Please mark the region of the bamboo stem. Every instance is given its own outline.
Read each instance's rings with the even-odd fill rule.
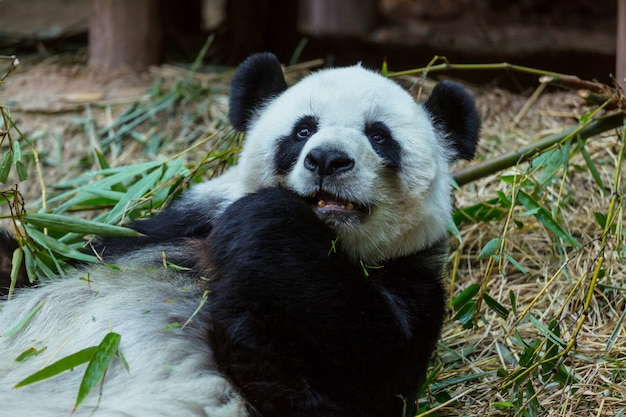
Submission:
[[[437,56],[430,62],[435,62],[439,60],[443,61],[442,63],[434,65],[429,64],[428,66],[420,68],[394,72],[389,72],[388,77],[396,77],[410,75],[419,75],[424,73],[454,70],[466,71],[473,70],[509,70],[541,76],[564,77],[575,77],[570,75],[557,73],[503,62],[504,63],[472,64],[456,64],[448,62],[446,57]]]
[[[453,177],[457,184],[461,186],[476,180],[496,173],[520,163],[528,160],[542,152],[577,135],[579,135],[583,140],[606,131],[623,126],[625,116],[623,112],[618,112],[610,115],[592,120],[586,124],[572,127],[561,132],[547,137],[543,139],[525,146],[516,151],[490,159],[486,161],[455,172],[453,173]]]

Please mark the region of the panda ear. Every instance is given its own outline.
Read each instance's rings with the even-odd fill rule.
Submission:
[[[232,125],[240,131],[245,131],[257,110],[270,100],[284,91],[287,87],[282,71],[281,65],[276,56],[270,53],[259,53],[250,56],[239,66],[234,75],[231,83],[229,103],[229,119]]]
[[[451,81],[441,81],[435,87],[425,105],[426,110],[430,113],[436,128],[441,131],[455,152],[455,157],[469,160],[474,157],[480,130],[480,116],[474,100],[462,85]]]

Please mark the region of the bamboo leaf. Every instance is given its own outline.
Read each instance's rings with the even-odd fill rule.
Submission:
[[[110,168],[110,165],[104,156],[98,149],[94,149],[94,152],[96,156],[96,158],[100,167],[100,169],[106,169]]]
[[[19,180],[22,181],[26,180],[29,177],[27,168],[25,166],[21,161],[17,161],[15,165]]]
[[[99,260],[94,256],[88,255],[73,248],[31,227],[27,227],[29,236],[38,244],[43,247],[58,253],[64,256],[74,259],[89,262],[96,262]]]
[[[487,222],[494,220],[500,220],[507,214],[508,209],[504,208],[499,204],[500,200],[498,199],[493,199],[457,210],[453,215],[454,224],[460,225],[464,223]]]
[[[501,318],[506,319],[510,313],[508,309],[503,306],[497,301],[486,293],[483,294],[483,299],[488,306],[497,314],[501,317]]]
[[[124,196],[107,215],[107,220],[112,223],[119,221],[123,216],[125,212],[129,209],[130,203],[134,200],[139,200],[144,197],[147,192],[156,188],[156,184],[162,174],[162,166],[146,175],[130,187],[128,189]]]
[[[521,272],[526,275],[530,272],[518,262],[510,255],[506,253],[504,255],[509,262],[517,269]]]
[[[620,335],[624,328],[622,326],[622,322],[623,324],[626,314],[626,310],[624,310],[617,321],[606,345],[606,350],[607,352],[611,351],[616,341]]]
[[[47,348],[45,345],[43,348],[39,349],[39,350],[33,347],[31,347],[26,350],[19,355],[18,356],[15,360],[17,362],[23,362],[32,357],[38,355],[46,350]]]
[[[594,215],[594,217],[596,221],[600,226],[603,230],[606,226],[607,218],[605,214],[600,212],[595,212]]]
[[[13,141],[12,143],[12,147],[14,159],[14,161],[18,162],[21,161],[22,157],[21,150],[20,142],[18,141]]]
[[[2,164],[0,167],[0,180],[3,184],[7,181],[10,170],[13,164],[13,152],[9,151],[4,153]]]
[[[478,256],[478,260],[486,259],[490,257],[496,257],[500,248],[502,244],[502,239],[498,237],[492,239],[483,247]]]
[[[511,304],[512,310],[515,316],[518,317],[518,314],[517,305],[515,293],[511,290],[509,292],[509,299]]]
[[[103,339],[99,345],[94,350],[82,380],[74,407],[74,412],[97,383],[102,380],[113,358],[118,351],[119,345],[122,337],[118,333],[109,332]]]
[[[101,236],[139,236],[141,234],[129,228],[103,223],[96,222],[84,219],[49,213],[28,213],[23,217],[26,222],[39,227],[43,227],[58,231],[82,234],[93,234]]]
[[[23,248],[19,247],[15,249],[12,255],[10,277],[10,281],[11,279],[8,295],[9,300],[12,297],[18,277],[24,256]]]
[[[597,168],[595,164],[586,150],[584,144],[579,134],[577,137],[578,148],[586,163],[590,173],[591,173],[593,178],[596,183],[601,194],[604,195],[605,189],[600,173]]]
[[[45,303],[45,301],[42,301],[21,320],[12,328],[8,331],[0,336],[0,337],[5,338],[10,337],[15,334],[25,326],[43,306]]]
[[[454,310],[457,310],[470,301],[473,297],[477,295],[480,290],[480,286],[477,284],[472,284],[468,286],[468,287],[452,300],[451,304]]]
[[[535,218],[557,237],[568,243],[576,248],[580,248],[580,245],[573,236],[557,223],[550,212],[544,208],[526,192],[520,190],[518,193],[518,199],[523,206],[530,210],[536,210]]]
[[[470,300],[459,309],[453,318],[461,322],[464,328],[471,328],[474,324],[474,317],[476,313],[477,304],[477,300]]]
[[[74,368],[90,361],[98,347],[92,346],[70,355],[59,360],[24,379],[16,384],[14,388],[20,388],[24,386],[50,378],[63,372]]]

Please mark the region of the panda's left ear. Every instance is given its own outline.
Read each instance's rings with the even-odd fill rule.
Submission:
[[[479,113],[473,98],[462,85],[451,81],[441,81],[435,87],[425,105],[426,110],[430,113],[436,128],[442,132],[452,148],[455,152],[455,157],[469,160],[474,157],[479,136],[481,123]]]
[[[287,87],[280,63],[274,54],[268,53],[259,53],[250,56],[238,67],[231,82],[229,105],[229,119],[232,125],[240,131],[245,131],[249,125],[249,121],[264,104],[284,91]]]

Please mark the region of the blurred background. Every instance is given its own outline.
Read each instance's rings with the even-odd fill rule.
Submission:
[[[90,65],[108,68],[127,66],[140,69],[166,61],[193,61],[210,33],[216,36],[203,60],[216,64],[233,66],[253,52],[272,51],[285,63],[321,58],[329,65],[349,64],[359,61],[378,69],[386,58],[390,69],[397,70],[426,65],[434,55],[443,55],[455,62],[509,62],[609,82],[615,71],[618,1],[610,0],[441,0],[175,0],[0,0],[0,54],[7,55],[35,52],[51,54],[70,49],[87,50]],[[479,82],[510,82],[510,78],[501,80],[502,72],[463,73]],[[520,76],[518,82],[525,83],[524,77]]]

